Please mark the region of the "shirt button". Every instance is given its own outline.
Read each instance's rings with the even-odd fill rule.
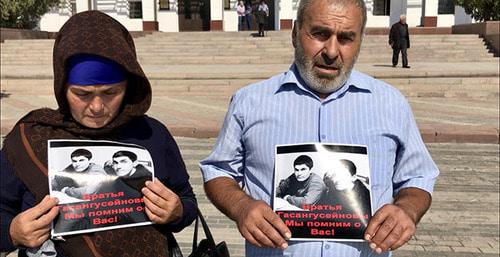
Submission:
[[[321,135],[321,139],[326,139],[326,135]]]
[[[329,249],[330,247],[330,245],[325,245],[325,249]]]

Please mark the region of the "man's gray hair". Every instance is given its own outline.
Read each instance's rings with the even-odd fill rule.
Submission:
[[[299,6],[297,12],[297,24],[300,29],[302,25],[305,17],[305,12],[314,1],[326,1],[330,4],[337,4],[345,6],[352,4],[359,8],[362,14],[362,27],[361,31],[363,35],[366,26],[367,18],[367,11],[366,7],[365,0],[300,0]]]

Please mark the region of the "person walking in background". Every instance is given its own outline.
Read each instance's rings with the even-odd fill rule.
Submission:
[[[240,0],[238,3],[236,10],[237,10],[238,18],[238,30],[241,31],[242,31],[244,27],[245,17],[245,8],[244,4],[242,0]]]
[[[269,15],[269,9],[267,5],[264,0],[261,0],[257,10],[256,17],[258,25],[259,31],[259,33],[258,31],[260,37],[264,37],[264,29],[267,19]]]
[[[410,48],[410,42],[409,35],[408,26],[406,22],[406,18],[405,14],[400,16],[400,21],[392,25],[389,36],[389,43],[393,50],[392,63],[393,67],[396,67],[398,63],[399,52],[401,52],[403,65],[403,68],[411,68],[408,66],[407,49]]]
[[[253,26],[252,10],[252,6],[250,2],[248,2],[245,6],[245,17],[246,27],[248,31],[251,31]]]

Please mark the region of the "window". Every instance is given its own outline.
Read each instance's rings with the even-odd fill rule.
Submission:
[[[455,5],[454,4],[453,0],[439,0],[438,9],[438,14],[454,14]]]
[[[229,10],[230,8],[230,0],[224,0],[224,8],[225,10]]]
[[[140,1],[129,1],[129,18],[134,19],[134,18],[138,18],[141,19],[142,17],[142,2]]]
[[[169,0],[159,0],[159,10],[170,10]]]
[[[373,15],[388,16],[390,15],[390,0],[374,0],[373,5]]]

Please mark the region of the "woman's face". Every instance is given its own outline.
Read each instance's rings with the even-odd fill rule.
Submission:
[[[119,112],[121,105],[126,93],[127,81],[123,81],[115,84],[83,86],[67,84],[66,96],[72,116],[76,121],[85,126],[91,128],[101,128],[108,124],[116,117]]]

